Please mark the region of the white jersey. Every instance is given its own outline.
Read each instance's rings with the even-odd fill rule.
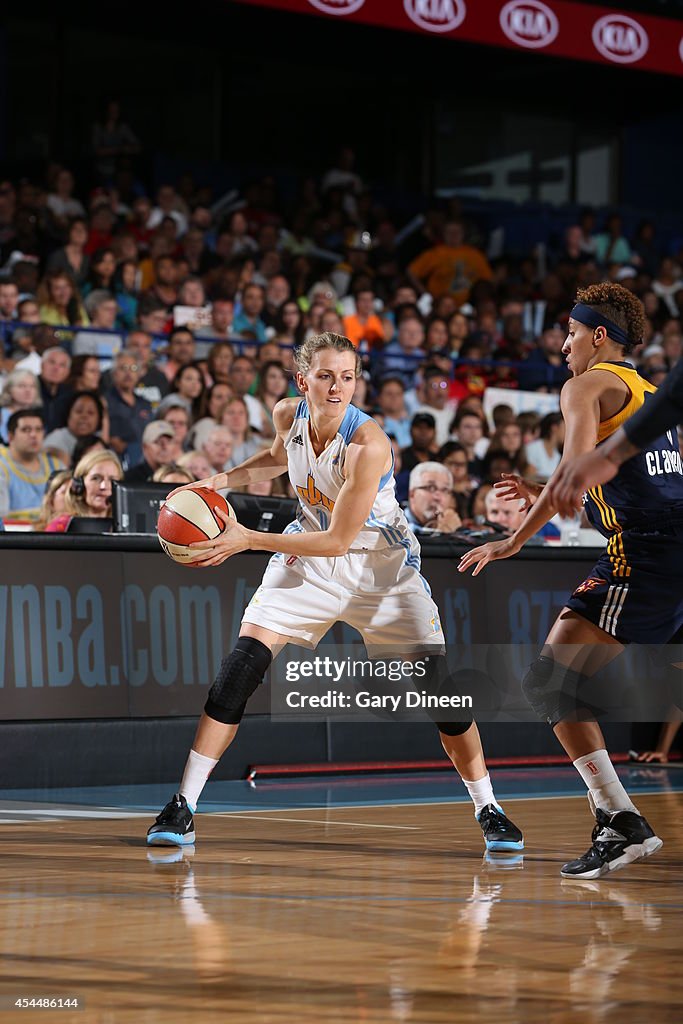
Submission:
[[[243,621],[272,630],[304,646],[315,648],[335,622],[344,621],[360,632],[370,657],[385,657],[387,653],[443,653],[444,640],[437,609],[426,581],[420,575],[420,547],[396,499],[392,469],[381,478],[371,513],[346,555],[337,557],[298,556],[275,553],[270,560],[262,582],[245,611]],[[335,502],[344,483],[343,473],[347,449],[358,427],[371,417],[350,405],[331,444],[317,457],[310,441],[308,404],[303,399],[297,406],[294,421],[285,440],[290,480],[299,500],[297,519],[285,529],[285,533],[319,532],[328,528]]]
[[[284,532],[321,531],[328,529],[335,502],[345,481],[344,469],[347,450],[357,429],[372,418],[353,405],[349,405],[335,438],[317,457],[309,436],[309,410],[306,400],[301,400],[297,406],[292,426],[284,443],[288,458],[288,475],[300,506],[296,521]],[[393,466],[380,480],[377,494],[369,516],[350,548],[350,552],[371,551],[403,548],[406,553],[406,561],[418,570],[420,563],[420,547],[396,499]]]

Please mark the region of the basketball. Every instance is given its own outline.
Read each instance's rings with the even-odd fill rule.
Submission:
[[[217,492],[207,487],[197,487],[180,491],[164,503],[159,515],[157,530],[160,545],[168,556],[179,563],[191,563],[197,556],[197,551],[188,547],[191,543],[215,539],[224,530],[224,524],[214,511],[217,506],[231,518],[236,519],[234,511],[227,501]]]

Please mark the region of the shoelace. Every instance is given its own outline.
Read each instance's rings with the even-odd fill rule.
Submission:
[[[161,823],[170,818],[175,810],[182,810],[182,805],[180,801],[172,800],[174,801],[169,802],[159,814],[156,819],[156,823]]]
[[[499,812],[494,809],[490,809],[487,805],[481,813],[479,820],[482,827],[487,827],[494,824],[501,828],[505,828],[506,824]]]

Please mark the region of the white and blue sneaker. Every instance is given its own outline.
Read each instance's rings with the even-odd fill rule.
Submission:
[[[481,810],[476,817],[482,829],[487,850],[497,852],[512,852],[524,849],[524,841],[522,832],[509,820],[500,807],[494,804],[489,804]]]
[[[158,815],[155,822],[147,832],[147,845],[178,846],[192,845],[195,841],[193,814],[185,798],[180,794],[175,794],[172,798]]]

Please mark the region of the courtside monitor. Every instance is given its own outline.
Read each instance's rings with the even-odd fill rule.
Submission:
[[[140,534],[155,535],[160,507],[168,494],[179,485],[172,483],[159,483],[147,482],[134,484],[122,482],[113,482],[112,507],[113,533]]]
[[[295,519],[299,504],[296,499],[281,497],[270,497],[253,495],[229,491],[227,498],[235,513],[238,521],[248,529],[272,533],[282,533],[286,527]]]
[[[156,535],[157,523],[161,504],[177,484],[147,482],[134,484],[114,481],[112,501],[113,532],[119,533]],[[227,497],[238,519],[247,529],[280,534],[296,517],[298,503],[296,499],[250,495],[230,491]]]

